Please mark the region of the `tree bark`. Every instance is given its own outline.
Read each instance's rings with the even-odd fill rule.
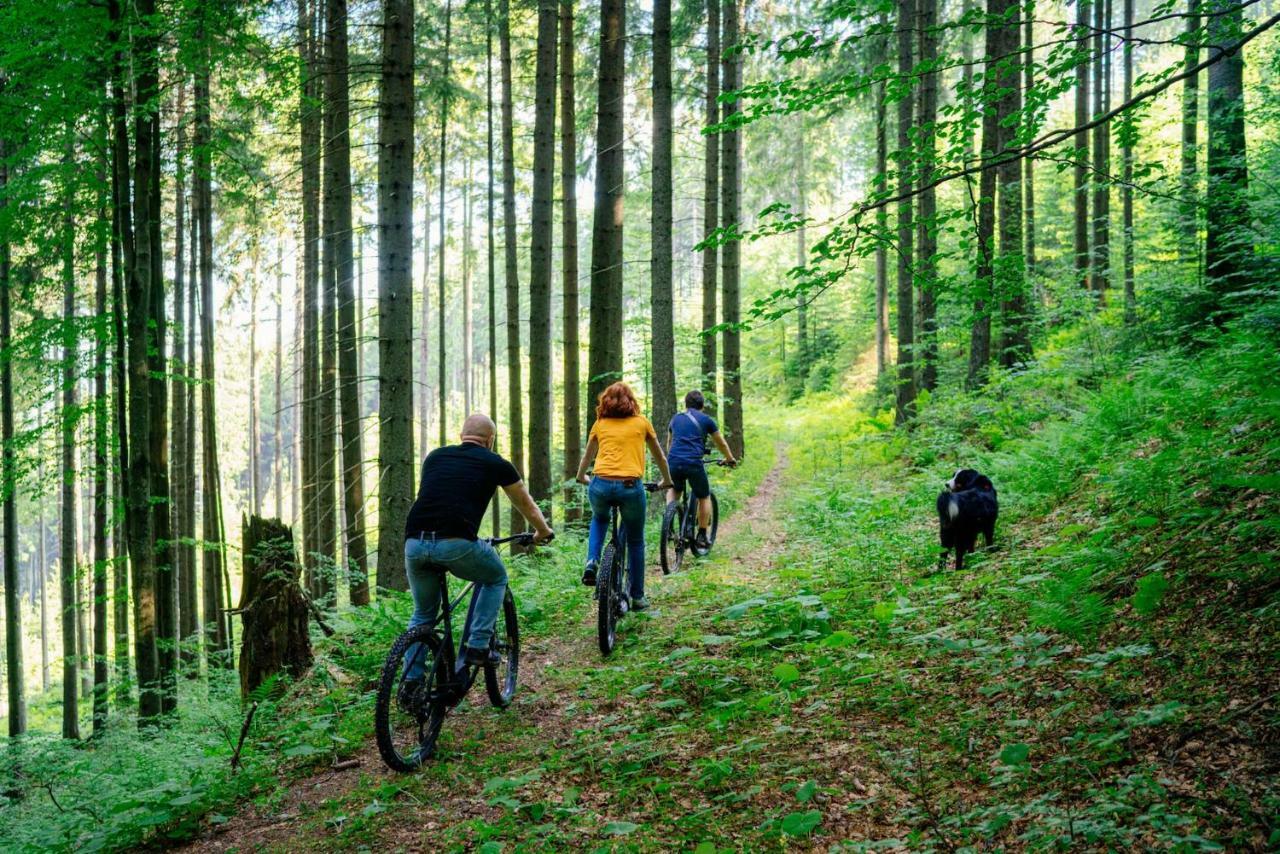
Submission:
[[[498,415],[497,327],[497,312],[495,207],[496,201],[495,178],[494,98],[492,69],[493,61],[493,39],[494,21],[492,0],[485,0],[486,57],[485,61],[487,161],[486,177],[487,185],[486,230],[487,234],[488,350],[489,389],[488,406],[490,417],[497,421]],[[495,491],[490,510],[493,537],[501,536],[501,523],[498,496]],[[566,407],[570,395],[566,394]]]
[[[1091,60],[1089,56],[1089,0],[1075,0],[1077,10],[1076,25],[1077,43],[1075,102],[1075,124],[1082,129],[1075,134],[1074,147],[1073,191],[1075,268],[1079,287],[1086,289],[1090,287],[1089,273],[1091,267],[1089,201],[1090,178],[1089,173],[1089,133],[1084,128],[1091,116],[1089,101]]]
[[[319,592],[317,557],[321,553],[319,480],[320,380],[319,327],[321,216],[320,204],[323,136],[321,105],[322,87],[318,39],[318,0],[298,0],[298,19],[301,80],[300,107],[300,146],[302,245],[302,288],[301,347],[302,371],[301,490],[304,575],[306,588],[313,597]]]
[[[717,325],[719,247],[713,243],[702,250],[702,299],[701,382],[709,395],[708,410],[713,412],[717,399],[717,343],[715,334],[707,332]],[[720,115],[719,97],[720,89],[721,39],[720,0],[706,0],[706,27],[707,49],[705,72],[705,126],[711,127],[719,123]],[[719,227],[719,163],[720,140],[718,134],[707,134],[705,138],[704,158],[703,207],[703,239],[709,238]]]
[[[175,344],[175,349],[185,345],[185,362],[188,381],[182,389],[185,428],[181,437],[184,466],[184,487],[179,493],[179,506],[185,540],[178,547],[182,553],[180,583],[180,634],[185,643],[182,658],[190,678],[198,677],[201,639],[200,599],[197,580],[200,572],[196,558],[196,495],[199,488],[196,451],[197,401],[197,305],[199,269],[199,218],[197,211],[195,187],[193,183],[192,190],[187,270],[185,344]]]
[[[597,153],[592,245],[588,393],[588,422],[595,420],[593,403],[604,388],[622,378],[623,364],[622,342],[624,170],[625,166],[623,117],[625,72],[625,5],[623,0],[601,0],[601,27],[598,78]]]
[[[75,453],[76,399],[76,362],[78,346],[75,313],[75,275],[74,262],[75,240],[72,131],[68,125],[63,168],[64,193],[61,243],[63,292],[63,323],[62,336],[63,354],[62,377],[63,389],[61,423],[62,487],[60,569],[60,597],[63,658],[63,705],[62,734],[64,738],[79,739],[78,706],[79,699],[76,604],[76,457]]]
[[[673,128],[671,0],[655,0],[652,47],[653,75],[652,93],[653,103],[651,245],[651,339],[653,382],[650,403],[652,422],[660,432],[665,429],[676,409],[673,297]]]
[[[1199,264],[1198,170],[1198,127],[1200,103],[1199,90],[1200,78],[1198,73],[1192,73],[1183,81],[1182,98],[1181,186],[1182,197],[1179,220],[1179,253],[1184,262]],[[1200,63],[1200,11],[1202,0],[1188,0],[1184,54],[1184,72],[1189,72]]]
[[[741,242],[735,238],[724,244],[721,253],[722,319],[725,325],[721,344],[724,391],[723,398],[723,426],[730,449],[740,458],[744,451],[741,361],[741,334],[736,325],[740,322],[740,302]],[[742,154],[741,130],[733,129],[722,132],[721,169],[722,227],[736,233],[740,225]],[[729,49],[737,46],[741,36],[739,0],[724,0],[723,19],[722,91],[731,92],[741,87],[742,54]],[[742,108],[736,99],[725,104],[723,110],[724,122],[729,125]]]
[[[107,604],[107,576],[109,561],[107,538],[109,496],[108,447],[109,420],[107,390],[108,375],[107,354],[109,335],[106,328],[108,282],[107,255],[111,222],[106,189],[98,189],[98,231],[95,235],[95,333],[93,478],[94,482],[93,535],[93,732],[96,737],[104,733],[107,724],[109,680]],[[107,188],[105,145],[100,158],[97,178],[99,188]],[[109,132],[104,115],[99,138],[105,143]]]
[[[1110,259],[1109,242],[1110,220],[1110,181],[1109,144],[1110,124],[1105,122],[1096,126],[1092,132],[1094,179],[1093,183],[1092,258],[1092,285],[1099,307],[1106,303],[1106,292],[1110,287]],[[1094,0],[1094,43],[1095,65],[1093,76],[1094,116],[1101,116],[1109,110],[1109,58],[1110,36],[1105,34],[1111,27],[1109,0]]]
[[[1020,364],[1031,358],[1024,268],[1022,166],[1019,159],[1008,159],[997,166],[999,226],[996,271],[996,291],[1000,298],[1001,330],[999,361],[1005,368]],[[1019,68],[1005,63],[1000,65],[997,83],[1001,94],[996,106],[1000,124],[999,149],[1003,151],[1016,147],[1019,127],[1016,117],[1020,114],[1022,103]],[[1021,45],[1020,6],[1012,0],[997,0],[1001,7],[999,13],[1007,23],[998,28],[1001,48],[997,56],[1015,56]]]
[[[982,84],[982,131],[980,150],[983,166],[980,174],[979,191],[975,212],[976,222],[977,261],[975,273],[973,318],[971,328],[967,385],[971,388],[979,387],[987,382],[991,357],[991,317],[990,308],[995,292],[995,226],[997,183],[997,167],[992,161],[1000,146],[1000,117],[996,95],[997,66],[1003,48],[1001,28],[988,26],[985,35],[985,54],[987,58]],[[1001,0],[990,0],[988,14],[994,17],[1002,7]]]
[[[807,220],[808,151],[805,135],[805,116],[799,118],[799,127],[796,134],[796,156],[795,169],[796,197],[796,212],[802,224],[796,231],[796,265],[803,268],[808,262],[807,228],[804,224]],[[802,393],[807,383],[811,358],[810,353],[807,308],[807,295],[802,291],[796,296],[797,332],[797,357],[799,385],[798,391]],[[782,338],[785,347],[786,336],[784,331]]]
[[[113,58],[110,66],[111,86],[111,169],[112,221],[111,244],[112,276],[112,329],[115,347],[113,353],[113,401],[116,445],[115,490],[114,503],[117,519],[124,518],[124,525],[117,521],[113,536],[114,658],[118,684],[117,695],[127,699],[130,693],[129,640],[129,575],[127,513],[127,474],[129,462],[126,375],[127,368],[124,285],[133,256],[128,140],[122,58],[116,49],[121,29],[119,5],[114,3],[109,6],[110,25],[107,38],[113,47]],[[44,659],[44,680],[46,689],[48,666]],[[44,562],[44,540],[40,544],[42,566]],[[45,603],[42,597],[42,628],[44,624]],[[42,650],[43,659],[48,650]]]
[[[913,203],[911,196],[905,196],[897,204],[897,377],[895,399],[895,422],[901,425],[914,417],[916,396],[914,338],[914,297],[912,264],[914,236]],[[911,133],[913,126],[913,97],[900,98],[897,105],[897,137],[896,166],[898,173],[898,191],[902,194],[910,193],[913,183]],[[898,0],[898,69],[900,77],[909,78],[913,70],[913,22],[915,18],[915,0]]]
[[[1208,69],[1208,96],[1205,272],[1213,303],[1214,318],[1219,324],[1241,308],[1232,302],[1236,293],[1247,289],[1255,279],[1252,261],[1253,234],[1248,198],[1248,176],[1246,151],[1244,89],[1243,85],[1244,59],[1241,51],[1230,52]],[[1204,9],[1216,13],[1209,19],[1208,44],[1212,51],[1237,41],[1243,26],[1243,13],[1239,0],[1210,0]]]
[[[359,606],[369,604],[366,536],[364,516],[363,451],[360,420],[360,383],[356,331],[356,303],[354,289],[354,256],[350,143],[348,9],[346,0],[328,0],[329,71],[326,100],[332,119],[332,133],[329,148],[333,232],[331,242],[336,290],[338,383],[341,412],[341,449],[346,561],[342,573],[348,587],[351,604]]]
[[[888,233],[888,206],[879,206],[876,212],[877,233],[882,237],[877,242],[875,258],[876,270],[875,339],[877,376],[883,375],[889,366],[888,357],[889,344],[888,337],[889,307],[888,292],[888,248],[886,244]],[[876,134],[876,151],[875,174],[882,181],[888,181],[887,114],[886,83],[882,80],[874,89]],[[876,43],[876,57],[879,65],[888,61],[888,34],[877,37]],[[882,12],[879,23],[887,30],[887,15]],[[967,33],[964,46],[968,49]]]
[[[524,444],[522,370],[520,326],[520,295],[517,250],[513,125],[512,67],[509,0],[499,0],[498,23],[500,56],[502,161],[504,252],[504,277],[507,350],[508,404],[506,433],[510,436],[508,457],[519,473],[524,473]],[[513,506],[510,512],[510,533],[525,531],[525,520]]]
[[[930,185],[934,177],[936,154],[936,130],[938,99],[938,72],[925,72],[920,77],[919,106],[919,159],[922,190],[920,194],[916,241],[917,274],[920,281],[919,298],[919,318],[921,339],[919,353],[919,384],[922,389],[933,391],[937,386],[938,337],[937,328],[937,214],[936,191]],[[917,0],[918,9],[916,19],[919,30],[920,62],[927,66],[937,61],[938,35],[935,29],[938,15],[938,0]]]
[[[243,640],[239,668],[242,699],[246,698],[273,675],[283,672],[295,677],[302,675],[312,664],[313,658],[309,637],[309,608],[300,584],[299,564],[294,553],[292,531],[278,520],[268,520],[253,515],[243,521],[243,586],[239,608],[243,622]]]
[[[1024,180],[1025,188],[1024,216],[1025,266],[1028,277],[1034,279],[1037,272],[1037,260],[1035,202],[1035,157],[1027,157],[1024,162]],[[1035,6],[1032,0],[1023,23],[1024,77],[1024,91],[1028,96],[1035,89],[1035,52],[1034,29]]]
[[[1133,192],[1134,170],[1134,154],[1130,135],[1126,134],[1122,152],[1123,159],[1122,218],[1123,236],[1124,318],[1126,325],[1134,325],[1137,319],[1136,310],[1134,239],[1134,204]],[[1123,100],[1127,102],[1133,97],[1134,65],[1132,37],[1135,17],[1134,0],[1124,0],[1124,83]]]
[[[4,570],[7,684],[9,736],[17,736],[26,732],[26,708],[24,680],[23,638],[18,584],[17,525],[17,464],[14,443],[14,401],[12,367],[12,344],[10,286],[10,247],[7,237],[0,240],[0,355],[0,433],[3,443],[0,459],[0,491],[3,495],[3,560]],[[0,220],[5,219],[8,202],[7,187],[8,183],[7,150],[4,138],[0,136]],[[0,91],[4,89],[5,79],[0,75]],[[42,616],[44,612],[43,581],[42,577]],[[43,524],[38,536],[43,540]]]
[[[198,262],[201,304],[201,336],[202,536],[203,544],[202,581],[205,628],[205,653],[209,666],[229,666],[230,641],[223,601],[224,558],[216,435],[215,357],[213,279],[212,204],[210,147],[211,143],[208,47],[201,34],[199,38],[199,61],[195,82],[195,157],[193,181],[197,202],[195,207],[200,219],[198,238]]]
[[[379,544],[377,578],[379,587],[396,590],[408,589],[403,558],[403,525],[415,493],[412,453],[413,430],[412,299],[413,209],[414,21],[412,0],[383,0],[384,23],[381,44],[381,90],[379,110],[378,200],[379,208],[379,371],[380,407],[379,462],[382,472],[379,481]]]
[[[528,482],[531,495],[547,512],[550,508],[551,492],[551,401],[552,389],[551,290],[554,243],[553,220],[554,193],[557,0],[538,0],[533,149],[533,190],[530,243],[529,430],[529,459]]]
[[[448,394],[447,367],[446,304],[446,278],[445,274],[446,246],[445,231],[447,212],[445,201],[446,185],[448,120],[450,105],[449,98],[451,47],[452,0],[447,0],[445,10],[445,35],[443,55],[444,63],[441,92],[438,174],[439,230],[437,299],[438,399],[439,445],[447,444],[447,410]]]
[[[576,183],[577,173],[576,116],[574,66],[574,0],[560,0],[559,13],[560,36],[559,57],[561,148],[563,333],[564,337],[563,366],[564,385],[563,416],[564,454],[562,477],[567,484],[573,481],[582,452],[582,428],[581,405],[578,230]],[[564,490],[565,522],[576,522],[581,516],[581,502],[573,485]]]

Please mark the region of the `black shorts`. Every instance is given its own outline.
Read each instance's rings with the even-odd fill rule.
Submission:
[[[687,483],[694,497],[700,499],[707,498],[711,492],[706,470],[704,465],[700,462],[691,464],[681,463],[671,465],[670,469],[673,482],[677,491],[682,493]]]

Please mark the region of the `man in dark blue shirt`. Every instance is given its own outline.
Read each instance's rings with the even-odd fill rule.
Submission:
[[[698,502],[698,529],[696,539],[697,548],[704,551],[709,548],[707,533],[711,515],[710,487],[703,459],[706,453],[706,439],[709,435],[730,467],[738,464],[713,418],[702,411],[705,404],[704,396],[700,391],[694,390],[685,395],[685,411],[676,414],[669,423],[667,456],[674,488],[668,492],[668,501],[674,501],[687,483]]]

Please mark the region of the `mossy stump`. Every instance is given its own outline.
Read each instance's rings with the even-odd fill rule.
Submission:
[[[309,607],[300,584],[301,565],[295,557],[292,530],[279,520],[249,516],[243,522],[243,588],[238,610],[243,622],[242,645],[239,667],[242,696],[246,697],[271,676],[282,671],[296,678],[311,665],[313,658],[308,629]]]

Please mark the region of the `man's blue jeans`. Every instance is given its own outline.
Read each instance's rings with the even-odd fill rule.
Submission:
[[[644,597],[645,523],[646,493],[642,482],[638,477],[631,488],[627,488],[622,481],[594,477],[589,487],[588,495],[593,514],[589,530],[588,561],[598,563],[608,531],[611,506],[616,505],[620,510],[620,517],[625,533],[630,581],[630,597],[635,598]]]
[[[507,584],[507,573],[501,559],[493,547],[486,542],[455,538],[435,540],[429,536],[405,540],[405,559],[406,573],[415,608],[408,625],[410,629],[434,621],[440,606],[440,576],[438,567],[443,567],[457,577],[475,583],[475,602],[468,634],[463,644],[480,649],[488,648]],[[415,645],[406,652],[405,680],[422,678],[425,655],[421,655],[420,645]]]

